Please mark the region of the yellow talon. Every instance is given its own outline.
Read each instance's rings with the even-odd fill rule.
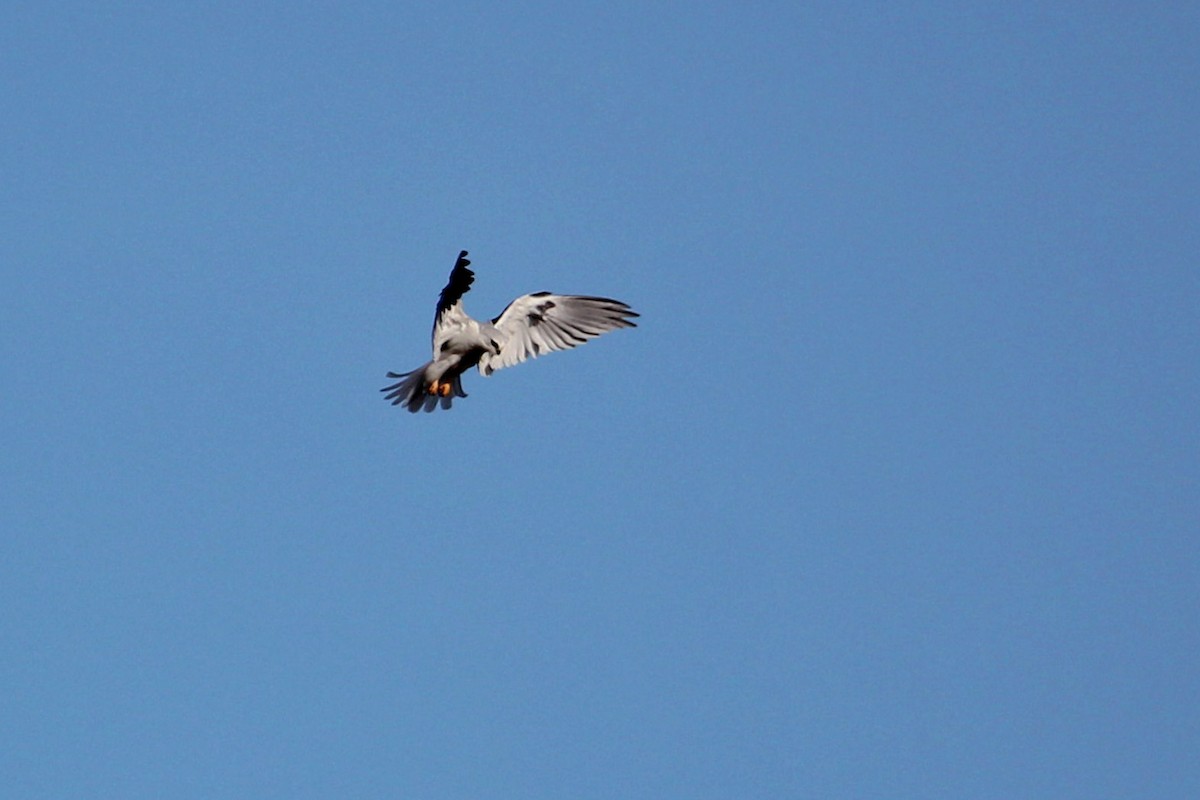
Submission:
[[[442,397],[446,397],[450,396],[452,389],[452,385],[449,383],[442,383],[438,385],[438,392]]]
[[[439,394],[440,387],[439,382],[435,380],[428,386],[427,393],[431,395],[435,395]]]

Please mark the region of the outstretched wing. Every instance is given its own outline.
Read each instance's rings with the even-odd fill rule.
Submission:
[[[572,348],[602,334],[619,328],[636,327],[632,319],[639,316],[626,303],[606,298],[583,296],[567,296],[541,292],[516,298],[492,323],[503,337],[498,355],[485,353],[477,366],[484,376],[549,352]]]
[[[450,274],[447,284],[440,294],[435,315],[434,328],[435,333],[444,316],[449,313],[451,317],[465,316],[462,306],[462,298],[469,289],[475,278],[473,271],[468,268],[471,262],[467,258],[468,252],[464,249],[459,255],[455,265]]]

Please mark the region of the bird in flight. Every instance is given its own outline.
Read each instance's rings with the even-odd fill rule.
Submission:
[[[407,373],[388,372],[386,377],[400,380],[382,389],[393,405],[403,405],[409,412],[432,411],[439,406],[449,410],[454,397],[466,397],[461,384],[462,373],[474,366],[487,377],[495,371],[550,352],[572,348],[602,334],[619,328],[636,327],[632,319],[639,316],[626,303],[602,297],[563,295],[541,292],[523,295],[512,301],[499,316],[489,322],[477,321],[466,314],[461,300],[474,281],[474,273],[469,268],[468,251],[461,253],[438,300],[432,334],[433,359],[420,367]]]

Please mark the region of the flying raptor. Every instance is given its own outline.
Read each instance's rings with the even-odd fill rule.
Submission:
[[[489,322],[477,321],[466,314],[461,300],[475,279],[465,249],[460,254],[438,301],[432,333],[433,359],[420,367],[407,373],[388,372],[386,377],[400,380],[382,389],[393,405],[403,405],[409,412],[432,411],[439,406],[449,410],[454,397],[466,397],[461,384],[461,375],[473,366],[488,377],[495,371],[550,352],[572,348],[602,334],[619,328],[636,327],[632,319],[639,316],[626,303],[602,297],[563,295],[541,292],[521,296],[511,302],[499,316]]]

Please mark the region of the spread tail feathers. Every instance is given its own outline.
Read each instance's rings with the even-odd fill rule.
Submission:
[[[419,411],[431,412],[440,405],[444,409],[451,409],[453,397],[467,397],[462,387],[460,373],[443,376],[442,384],[450,383],[450,392],[444,396],[430,391],[431,381],[428,377],[428,371],[434,362],[428,362],[421,368],[405,373],[388,372],[386,377],[401,380],[394,384],[384,387],[381,391],[387,393],[384,398],[394,405],[402,405],[410,412],[415,413]]]

